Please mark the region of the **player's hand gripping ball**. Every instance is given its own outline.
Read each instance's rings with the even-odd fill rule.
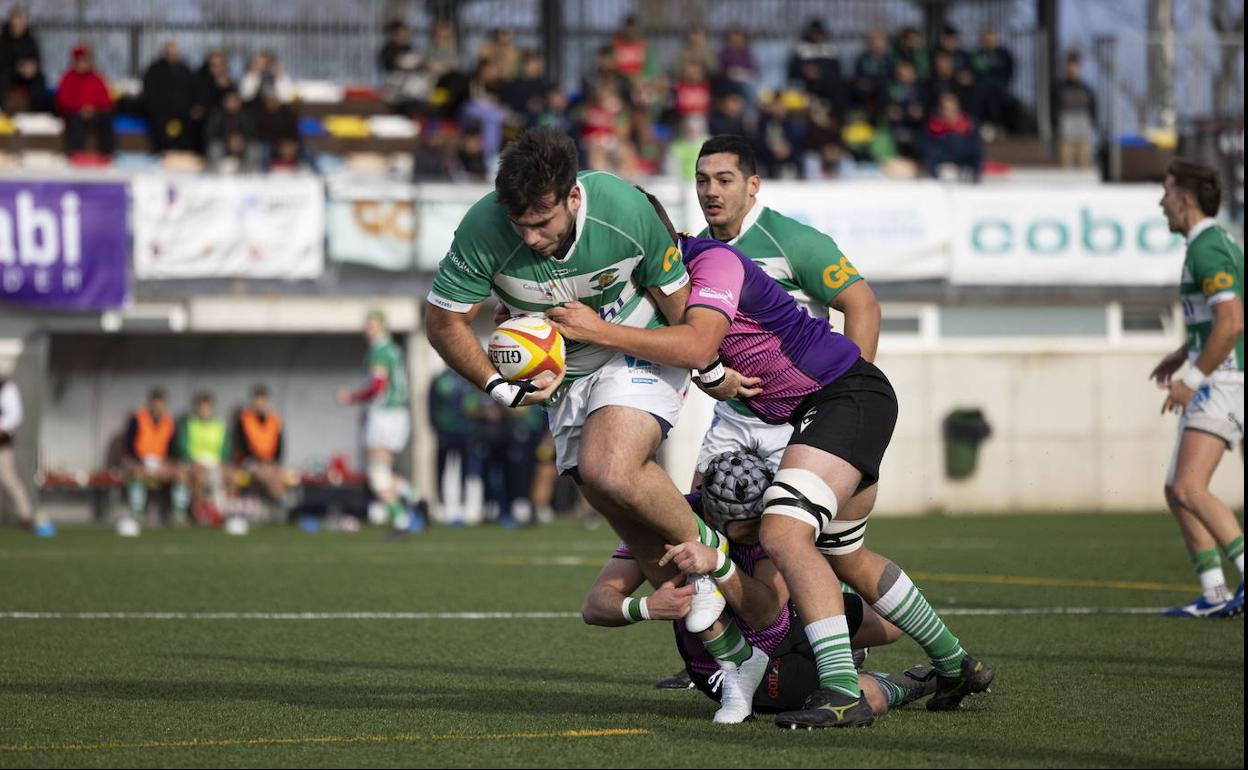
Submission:
[[[771,483],[773,475],[763,458],[751,451],[744,450],[720,454],[713,458],[707,467],[703,480],[702,493],[703,516],[709,525],[723,532],[728,522],[754,519],[761,516],[763,494]]]
[[[488,355],[502,377],[510,381],[529,380],[546,371],[556,377],[564,371],[566,346],[563,337],[541,316],[518,316],[505,321],[496,328],[489,341]]]

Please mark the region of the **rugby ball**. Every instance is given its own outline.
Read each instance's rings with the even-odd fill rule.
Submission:
[[[488,344],[488,356],[503,378],[511,381],[532,379],[545,371],[557,376],[564,371],[566,346],[562,336],[541,316],[519,316],[510,319],[499,325],[493,333]]]

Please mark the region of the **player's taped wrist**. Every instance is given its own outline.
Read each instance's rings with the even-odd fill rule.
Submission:
[[[736,570],[736,566],[733,560],[721,551],[717,551],[717,561],[716,568],[711,572],[712,576],[718,583],[729,579]]]
[[[1203,373],[1195,364],[1191,364],[1182,378],[1183,385],[1196,392],[1209,381],[1209,376]]]
[[[634,597],[628,597],[623,601],[621,609],[624,619],[631,623],[633,623],[651,619],[647,605],[647,597],[638,598]]]
[[[529,393],[535,392],[537,388],[529,381],[523,381],[512,382],[505,379],[500,375],[495,374],[488,380],[484,390],[489,396],[502,405],[511,408],[517,408]]]
[[[699,370],[698,377],[703,387],[712,388],[716,387],[724,382],[726,375],[725,369],[721,358],[717,356],[712,363]]]

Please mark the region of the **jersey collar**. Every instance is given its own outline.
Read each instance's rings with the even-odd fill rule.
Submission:
[[[581,205],[578,210],[576,217],[576,233],[573,241],[567,252],[562,259],[556,261],[559,263],[566,263],[571,257],[575,251],[580,239],[584,234],[588,211],[589,203],[587,190],[579,178],[576,183],[581,195]]]
[[[1189,231],[1186,236],[1186,245],[1190,246],[1203,232],[1216,225],[1216,220],[1211,217],[1206,217],[1194,225]]]
[[[736,237],[727,242],[730,245],[735,246],[740,239],[752,228],[757,221],[765,207],[760,204],[756,199],[751,208],[743,220],[741,227]]]

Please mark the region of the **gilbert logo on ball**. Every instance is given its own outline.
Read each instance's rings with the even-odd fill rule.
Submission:
[[[564,371],[565,364],[565,343],[561,335],[541,316],[519,316],[508,320],[498,326],[492,335],[488,347],[488,355],[500,374],[508,380],[529,380],[545,371],[557,376]]]

